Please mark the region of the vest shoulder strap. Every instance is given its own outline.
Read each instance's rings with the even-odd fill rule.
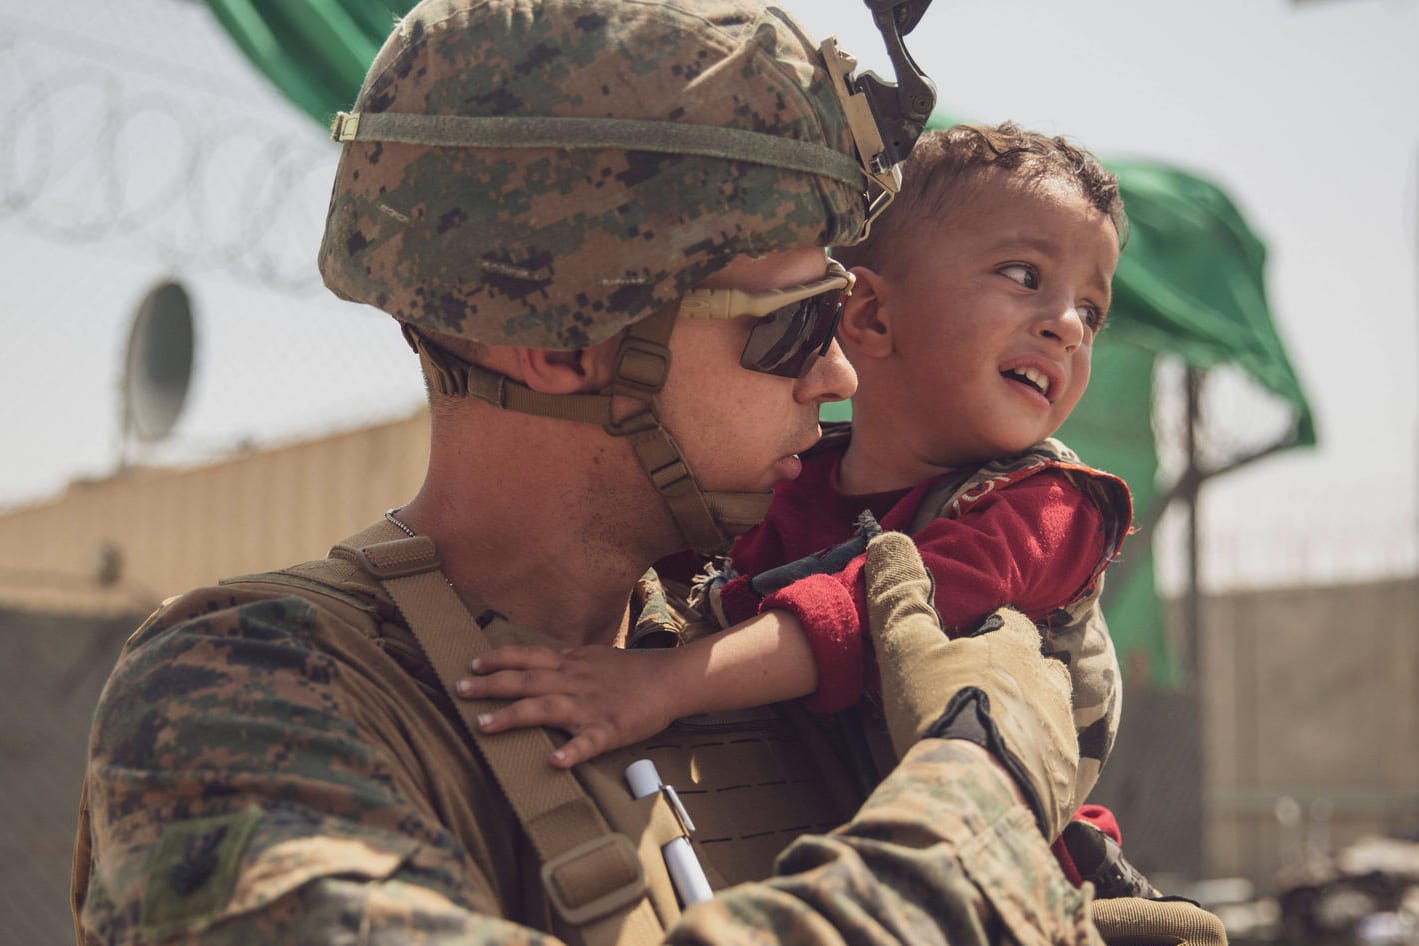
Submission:
[[[1069,447],[1059,440],[1049,438],[1021,453],[993,460],[977,468],[951,472],[941,475],[924,496],[913,517],[908,530],[909,534],[916,534],[936,518],[959,515],[962,499],[968,495],[975,496],[1024,478],[1051,467],[1063,470],[1081,491],[1091,498],[1104,516],[1105,542],[1112,556],[1131,526],[1132,512],[1131,499],[1126,485],[1115,476],[1086,466]]]
[[[444,577],[433,541],[426,537],[408,537],[391,524],[382,521],[336,546],[331,554],[351,558],[382,584],[412,631],[538,855],[545,890],[561,921],[578,933],[584,946],[640,946],[661,941],[664,929],[649,899],[645,875],[635,842],[613,829],[572,772],[551,767],[546,761],[555,746],[544,728],[522,729],[488,735],[477,726],[476,717],[498,705],[489,701],[470,701],[454,696],[453,684],[474,657],[492,648],[482,627]]]

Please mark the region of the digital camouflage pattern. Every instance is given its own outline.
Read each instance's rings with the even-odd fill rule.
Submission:
[[[356,141],[344,145],[319,260],[326,284],[340,297],[371,304],[420,329],[487,342],[573,350],[601,340],[663,306],[740,254],[855,242],[865,219],[865,185],[745,161],[640,151],[449,147]],[[751,131],[823,145],[856,158],[851,133],[817,49],[783,11],[744,0],[702,0],[677,4],[638,0],[424,0],[401,22],[372,65],[354,108],[355,112],[452,116],[555,116],[654,120]]]
[[[292,569],[276,581],[249,580],[190,593],[165,605],[128,643],[96,709],[75,858],[74,906],[79,944],[320,942],[533,944],[557,942],[531,851],[503,797],[420,660],[413,639],[378,586],[348,561],[327,560]],[[883,946],[920,943],[1098,942],[1086,917],[1089,895],[1069,886],[1004,774],[954,744],[929,739],[914,749],[842,829],[802,837],[780,858],[773,878],[735,886],[685,914],[667,933],[666,942]],[[743,771],[718,772],[724,735],[693,748],[658,745],[627,750],[652,753],[698,820],[695,790],[716,779],[742,785]],[[825,781],[800,772],[764,788],[789,814],[822,807]],[[765,766],[793,753],[760,751]],[[712,870],[713,844],[700,850]]]
[[[1132,524],[1132,497],[1123,479],[1085,465],[1074,451],[1058,439],[1048,438],[1025,452],[991,461],[963,477],[947,475],[924,498],[911,527],[914,533],[936,518],[959,518],[969,514],[973,501],[1049,468],[1063,470],[1077,489],[1102,513],[1103,553],[1094,568],[1091,582],[1040,623],[1050,653],[1063,661],[1070,670],[1075,725],[1079,736],[1080,762],[1073,802],[1078,807],[1096,783],[1116,738],[1122,706],[1122,680],[1116,652],[1100,603],[1105,570],[1117,557]]]

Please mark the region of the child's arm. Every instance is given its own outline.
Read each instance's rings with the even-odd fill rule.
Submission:
[[[786,612],[770,611],[677,648],[628,651],[600,644],[559,650],[536,646],[515,645],[497,648],[472,662],[473,675],[456,681],[458,696],[471,699],[506,699],[514,702],[478,717],[481,729],[488,733],[531,726],[550,726],[571,732],[573,737],[553,754],[552,765],[567,768],[612,749],[631,744],[660,732],[674,720],[691,714],[749,708],[814,693],[818,679],[812,650],[797,620]]]

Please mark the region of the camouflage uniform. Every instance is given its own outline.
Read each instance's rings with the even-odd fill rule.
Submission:
[[[74,906],[79,944],[311,942],[555,942],[556,927],[540,882],[535,854],[392,604],[354,564],[341,562],[332,588],[328,562],[291,569],[281,585],[256,580],[195,591],[164,605],[128,642],[96,711],[75,862]],[[844,827],[801,837],[790,845],[767,880],[738,884],[689,912],[665,934],[669,942],[759,943],[1080,942],[1094,937],[1086,917],[1089,896],[1068,884],[1002,773],[965,757],[949,742],[925,740],[852,816],[853,800],[824,791],[842,762],[829,752],[806,754],[785,728],[759,728],[766,755],[822,769],[762,790],[817,829],[839,816]],[[647,754],[685,790],[713,755],[716,740],[682,735],[683,746],[636,746],[607,761]],[[740,880],[716,868],[736,861],[713,844],[697,845],[717,886]],[[521,628],[503,639],[546,642],[546,636]]]

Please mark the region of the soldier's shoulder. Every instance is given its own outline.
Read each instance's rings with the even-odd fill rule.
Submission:
[[[352,563],[335,557],[303,563],[275,571],[235,576],[165,599],[128,641],[130,648],[149,642],[176,628],[200,628],[206,632],[229,632],[284,626],[296,629],[331,621],[358,626],[383,619],[395,608],[382,587]]]
[[[238,621],[242,611],[285,596],[225,586],[219,584],[192,589],[165,599],[129,639],[130,647],[151,639],[165,631],[182,625],[219,623]]]
[[[179,646],[196,638],[304,638],[322,627],[360,627],[378,623],[382,603],[374,596],[361,596],[348,589],[324,586],[298,568],[225,580],[219,584],[197,588],[166,599],[129,638],[124,653]]]
[[[214,586],[196,589],[166,600],[129,638],[121,652],[115,671],[117,675],[125,675],[180,660],[183,664],[228,660],[234,648],[248,642],[280,648],[283,642],[310,651],[312,630],[321,618],[310,602],[296,595],[275,596]]]

